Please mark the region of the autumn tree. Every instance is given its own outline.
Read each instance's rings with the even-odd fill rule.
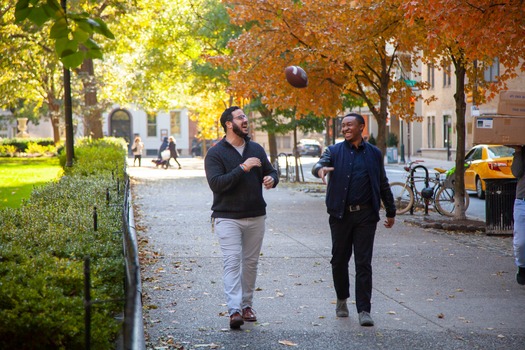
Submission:
[[[462,0],[426,0],[417,2],[407,1],[402,7],[411,26],[423,28],[426,35],[418,43],[423,51],[426,62],[444,67],[452,63],[455,69],[456,89],[454,96],[456,107],[456,125],[457,137],[455,193],[457,194],[455,216],[457,220],[466,218],[464,203],[465,192],[464,187],[465,133],[465,115],[466,109],[465,92],[472,91],[475,99],[478,103],[494,97],[499,90],[506,88],[506,81],[517,76],[517,69],[525,70],[525,63],[521,59],[525,53],[523,1],[504,0],[500,1],[484,0],[473,2]],[[486,68],[490,67],[496,58],[502,66],[497,82],[488,82],[483,79],[483,73]]]
[[[231,91],[245,97],[250,97],[257,93],[262,96],[261,101],[273,109],[283,109],[296,107],[299,115],[336,116],[343,112],[342,97],[345,93],[361,98],[374,116],[378,125],[378,145],[385,153],[386,145],[386,124],[389,102],[389,92],[393,87],[392,82],[396,80],[395,70],[399,53],[410,53],[413,47],[413,38],[405,23],[399,1],[369,1],[351,2],[331,0],[320,2],[312,0],[297,1],[275,0],[260,2],[242,1],[227,1],[233,23],[246,28],[245,33],[231,43],[233,55],[223,58],[223,64],[237,68],[230,73]],[[284,68],[289,65],[300,65],[308,72],[309,84],[306,89],[296,89],[287,84],[284,78]]]

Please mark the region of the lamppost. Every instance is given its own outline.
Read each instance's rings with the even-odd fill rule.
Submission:
[[[403,121],[400,117],[400,130],[401,142],[400,151],[401,155],[400,160],[402,163],[405,163],[405,157],[404,144],[403,127]]]

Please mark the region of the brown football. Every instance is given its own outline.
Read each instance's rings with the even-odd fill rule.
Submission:
[[[301,67],[297,66],[288,66],[285,70],[285,75],[287,80],[289,84],[297,88],[303,88],[307,86],[308,82],[307,74],[306,73]]]

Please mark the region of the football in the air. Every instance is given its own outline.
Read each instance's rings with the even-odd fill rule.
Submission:
[[[307,74],[306,73],[301,67],[297,66],[288,66],[285,70],[285,75],[288,82],[288,83],[294,87],[299,88],[303,88],[307,86],[308,82]]]

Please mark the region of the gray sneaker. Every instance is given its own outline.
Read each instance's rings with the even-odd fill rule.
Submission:
[[[518,271],[516,275],[516,279],[518,284],[523,285],[525,285],[525,267],[518,267]]]
[[[337,299],[336,309],[336,313],[337,317],[348,317],[349,315],[348,306],[347,308],[347,303],[346,299],[342,300]]]
[[[374,322],[369,313],[365,311],[363,311],[359,313],[359,322],[361,326],[374,326]]]

